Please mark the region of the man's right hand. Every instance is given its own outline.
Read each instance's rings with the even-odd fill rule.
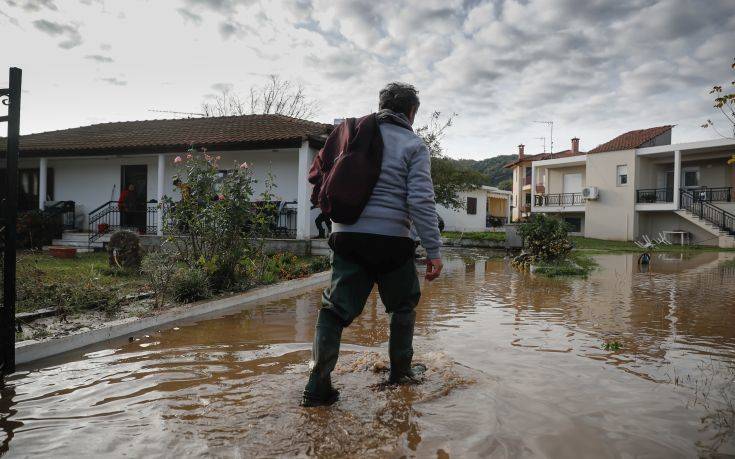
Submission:
[[[425,279],[430,282],[438,278],[443,268],[443,264],[441,259],[427,259],[426,262],[427,268],[425,276]]]

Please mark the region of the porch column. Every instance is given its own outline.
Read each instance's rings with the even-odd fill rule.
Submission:
[[[531,164],[532,173],[531,176],[531,185],[530,190],[531,198],[531,202],[530,209],[531,207],[531,212],[533,212],[535,204],[535,198],[536,176],[536,167],[532,162]]]
[[[304,140],[298,154],[298,173],[297,196],[297,222],[296,235],[297,239],[309,239],[311,235],[311,207],[310,198],[311,186],[308,182],[308,173],[313,157],[312,150],[309,146],[308,140]]]
[[[157,178],[157,193],[158,209],[156,215],[156,226],[158,236],[163,235],[163,211],[161,207],[161,204],[164,197],[164,189],[166,157],[163,153],[158,155]]]
[[[47,186],[47,175],[48,163],[47,158],[40,158],[39,165],[39,201],[38,205],[40,210],[44,210],[45,206],[46,198],[48,193]]]
[[[681,153],[678,149],[674,153],[674,174],[673,193],[674,205],[677,210],[680,206],[681,170]]]

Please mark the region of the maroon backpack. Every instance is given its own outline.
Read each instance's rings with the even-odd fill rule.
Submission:
[[[378,123],[377,115],[375,113],[356,119],[350,117],[334,129],[313,161],[309,174],[309,182],[314,185],[311,197],[312,204],[317,207],[334,222],[345,224],[354,224],[359,218],[372,193],[381,171],[383,152],[383,142]]]

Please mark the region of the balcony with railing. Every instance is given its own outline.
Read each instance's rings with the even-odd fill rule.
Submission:
[[[561,208],[581,206],[585,204],[582,193],[557,193],[553,194],[535,195],[535,201],[534,206],[542,208],[546,207]]]
[[[703,202],[732,202],[732,187],[699,187],[697,188],[689,188],[685,190],[691,194],[693,199]],[[636,204],[645,204],[674,203],[674,190],[671,188],[651,188],[649,189],[640,189],[636,191]]]

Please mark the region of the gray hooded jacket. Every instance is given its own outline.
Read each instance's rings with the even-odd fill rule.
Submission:
[[[440,257],[441,242],[435,205],[433,185],[430,172],[430,154],[422,139],[414,133],[405,115],[382,109],[378,114],[379,120],[390,117],[392,122],[380,122],[380,129],[384,145],[381,173],[366,206],[357,222],[351,225],[333,223],[332,232],[354,232],[403,237],[410,237],[411,221],[413,223],[429,258],[435,259]],[[405,127],[398,126],[392,123],[399,123]]]

